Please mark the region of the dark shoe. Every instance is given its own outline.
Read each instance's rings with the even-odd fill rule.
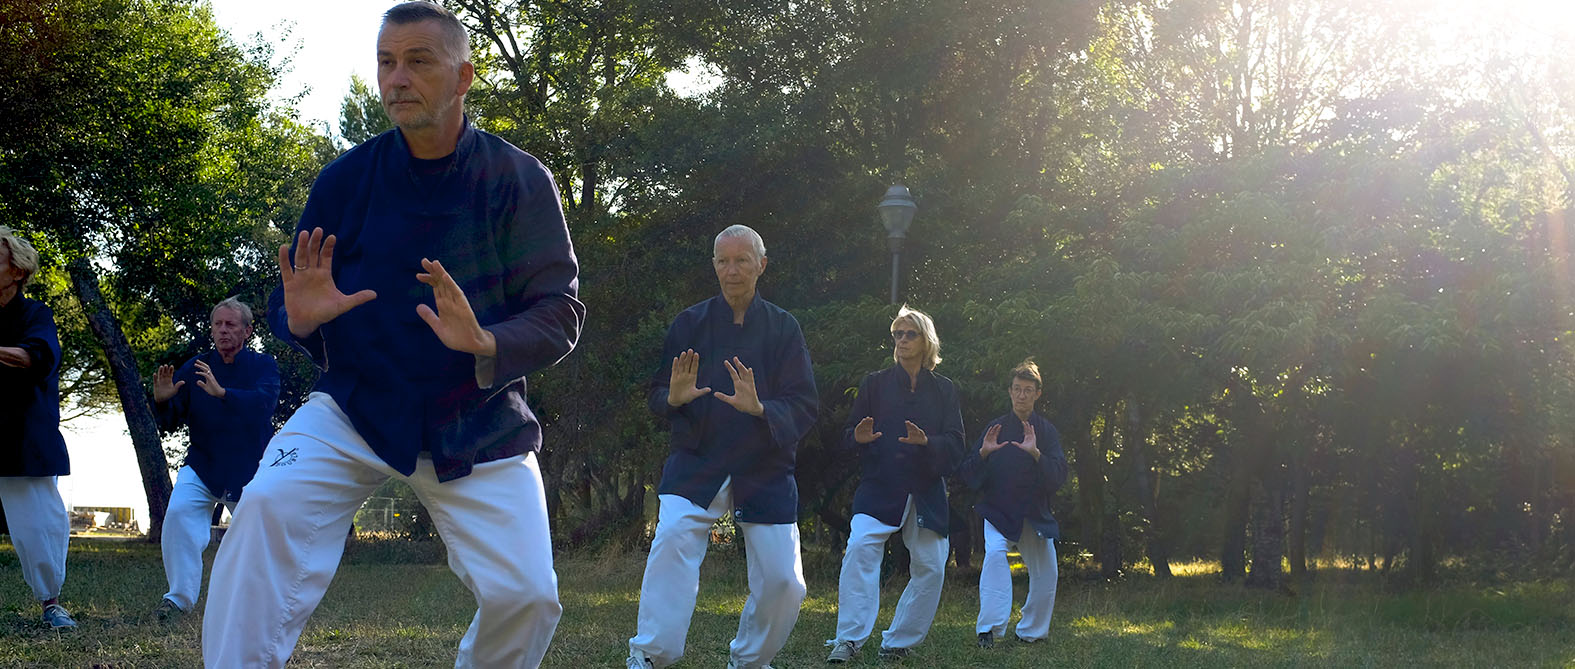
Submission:
[[[155,609],[154,613],[157,619],[161,622],[172,622],[183,616],[186,612],[171,600],[165,597]]]
[[[1028,638],[1018,636],[1020,637],[1016,637],[1019,642],[1026,644],[1032,644],[1040,642],[1043,639]]]
[[[995,644],[992,632],[986,631],[977,634],[977,646],[980,648],[993,648]]]
[[[885,660],[894,660],[906,657],[912,653],[911,648],[893,648],[883,647],[879,649],[878,658]]]
[[[833,649],[826,659],[826,663],[843,663],[848,661],[856,655],[858,648],[851,640],[832,643]]]
[[[43,621],[47,623],[54,629],[75,629],[78,625],[66,609],[58,604],[50,604],[43,609],[42,617]]]

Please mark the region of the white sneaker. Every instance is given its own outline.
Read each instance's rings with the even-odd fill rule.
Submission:
[[[746,669],[743,665],[739,665],[734,661],[730,659],[728,665],[727,664],[728,669]],[[756,669],[774,669],[769,665],[761,665]]]
[[[654,669],[654,665],[650,659],[632,653],[627,659],[627,669]]]

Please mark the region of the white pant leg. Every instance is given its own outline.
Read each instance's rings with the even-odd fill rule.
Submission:
[[[169,589],[163,598],[174,602],[182,611],[191,611],[201,591],[202,573],[202,554],[211,539],[211,521],[214,505],[219,502],[191,467],[183,466],[179,470],[162,525],[161,551]]]
[[[900,527],[884,524],[868,514],[856,514],[851,523],[850,533],[839,576],[838,618],[835,642],[852,641],[857,648],[862,645],[872,632],[879,610],[879,574],[885,541]]]
[[[562,610],[559,600],[544,491],[535,453],[479,464],[467,476],[440,484],[430,459],[422,456],[408,481],[432,517],[435,526],[447,546],[449,566],[476,598],[478,609],[459,646],[455,666],[459,669],[488,668],[538,668],[549,646]]]
[[[933,531],[919,527],[917,513],[910,496],[901,534],[910,554],[910,579],[899,601],[890,626],[882,635],[882,646],[889,648],[913,648],[925,639],[936,615],[944,581],[944,570],[949,551],[948,538]]]
[[[11,538],[24,579],[39,602],[58,598],[63,586],[69,541],[70,523],[57,483],[57,476],[41,477],[0,477],[0,502],[3,506]]]
[[[1029,573],[1030,585],[1026,600],[1022,610],[1022,617],[1016,628],[1016,633],[1019,638],[1034,640],[1047,638],[1055,601],[1058,578],[1057,556],[1053,540],[1039,536],[1034,529],[1025,524],[1018,548]]]
[[[1008,553],[1010,542],[986,519],[984,525],[984,537],[985,551],[979,578],[979,594],[980,606],[976,626],[976,633],[990,632],[997,637],[1003,636],[1010,617],[1013,597],[1013,588]]]
[[[661,495],[658,523],[642,581],[636,636],[629,640],[631,653],[641,653],[660,669],[676,662],[683,656],[688,630],[698,595],[700,566],[705,556],[712,524],[732,508],[730,478],[716,494],[708,508],[702,508],[685,498],[677,495]]]
[[[211,669],[278,669],[286,663],[309,616],[320,601],[337,568],[355,512],[376,487],[393,473],[352,427],[348,418],[328,395],[314,392],[271,441],[256,475],[245,488],[214,562],[205,610],[202,639],[204,662]]]
[[[801,560],[799,531],[796,523],[774,524],[739,523],[745,541],[750,591],[740,619],[738,633],[730,645],[730,656],[735,666],[745,669],[754,669],[766,666],[786,643],[798,618],[801,606],[807,592]]]

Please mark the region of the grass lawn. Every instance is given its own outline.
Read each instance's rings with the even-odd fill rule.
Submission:
[[[1049,641],[1030,646],[1007,641],[988,651],[974,648],[973,623],[977,608],[976,572],[951,573],[933,631],[915,655],[897,664],[877,661],[873,641],[849,667],[888,665],[940,669],[953,667],[1142,666],[1176,667],[1261,666],[1575,666],[1575,600],[1570,581],[1447,585],[1432,590],[1388,591],[1374,575],[1327,570],[1295,597],[1219,585],[1210,575],[1181,576],[1164,583],[1140,575],[1114,584],[1063,578]],[[158,548],[139,543],[76,539],[72,544],[64,600],[82,627],[62,635],[42,627],[9,545],[0,543],[0,667],[199,667],[200,612],[169,625],[159,624],[150,613],[165,588]],[[474,609],[468,595],[441,562],[440,549],[366,544],[355,546],[302,637],[290,667],[372,668],[452,666],[454,651]],[[558,567],[564,614],[544,666],[581,669],[621,666],[635,621],[644,553],[560,559]],[[718,549],[707,561],[683,667],[723,667],[747,586],[740,554]],[[773,664],[777,667],[821,667],[835,624],[837,564],[830,554],[812,553],[805,555],[810,594],[789,644]],[[904,578],[886,588],[877,633],[889,620]],[[1018,576],[1018,602],[1026,589],[1026,577]],[[413,557],[427,564],[393,564]]]

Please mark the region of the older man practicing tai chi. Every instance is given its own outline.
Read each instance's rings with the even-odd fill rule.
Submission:
[[[233,512],[243,487],[251,480],[273,431],[271,419],[279,397],[280,381],[274,357],[245,348],[253,333],[253,314],[249,306],[231,297],[218,303],[210,313],[210,330],[215,349],[188,360],[178,371],[168,364],[156,369],[153,391],[156,417],[162,431],[173,431],[183,424],[190,427],[189,448],[178,474],[164,518],[161,545],[169,590],[154,611],[160,620],[168,621],[191,610],[201,590],[202,553],[210,541],[210,525],[215,504],[223,504]]]
[[[681,659],[698,592],[699,570],[707,549],[710,527],[718,518],[731,513],[746,543],[749,593],[730,652],[729,667],[753,669],[766,666],[782,648],[794,626],[806,591],[799,548],[795,467],[797,446],[816,420],[818,402],[809,354],[797,320],[787,312],[757,295],[756,284],[768,262],[761,236],[747,226],[733,225],[714,239],[713,263],[722,294],[688,308],[670,326],[664,344],[664,364],[653,380],[649,401],[652,410],[670,422],[672,450],[659,487],[659,519],[642,583],[636,636],[630,639],[629,669],[669,666]]]
[[[577,295],[577,266],[554,181],[540,162],[501,139],[471,127],[461,105],[474,75],[465,31],[454,15],[436,4],[409,1],[387,10],[377,42],[378,81],[384,107],[397,127],[347,152],[320,173],[303,212],[294,249],[280,248],[281,284],[269,304],[273,332],[306,352],[324,372],[314,391],[271,442],[262,466],[242,497],[216,560],[203,628],[203,656],[209,668],[282,667],[335,572],[355,513],[365,498],[388,477],[400,477],[416,491],[447,546],[449,566],[474,596],[479,607],[459,645],[456,667],[539,667],[561,614],[542,481],[534,452],[541,446],[542,428],[526,402],[525,375],[556,363],[574,348],[585,314]]]

